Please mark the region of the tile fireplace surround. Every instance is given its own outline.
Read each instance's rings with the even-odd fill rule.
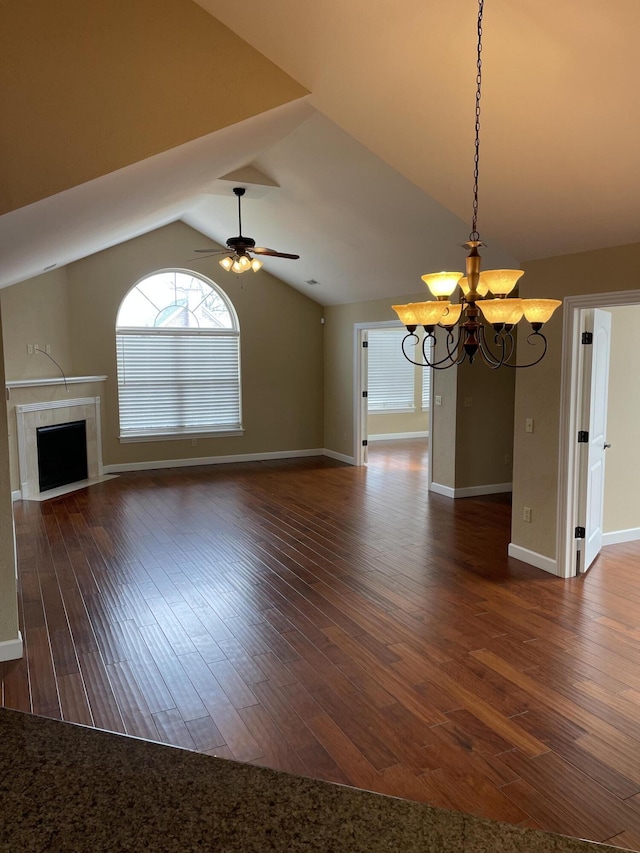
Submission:
[[[19,405],[15,406],[17,427],[18,455],[21,495],[22,499],[40,499],[37,450],[37,428],[84,420],[86,425],[88,478],[90,480],[103,476],[100,418],[100,397],[80,398]]]

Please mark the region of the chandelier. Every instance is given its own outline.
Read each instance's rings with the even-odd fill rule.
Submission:
[[[562,301],[551,299],[523,299],[510,296],[524,270],[481,270],[481,257],[478,250],[483,244],[477,229],[482,69],[482,27],[484,0],[478,0],[474,172],[472,229],[465,245],[469,250],[466,260],[466,275],[460,272],[440,272],[421,276],[435,300],[391,306],[409,332],[402,341],[403,354],[410,362],[419,366],[443,369],[460,364],[466,360],[471,364],[478,355],[491,369],[506,366],[516,368],[533,366],[541,361],[547,350],[547,340],[541,329]],[[537,347],[536,358],[525,364],[515,364],[516,343],[513,331],[523,316],[530,324],[531,330],[527,338],[528,343]],[[424,328],[419,362],[406,353],[406,344],[419,345],[421,340],[415,332],[419,325]],[[444,347],[446,351],[442,356],[436,349],[436,326],[445,331]],[[459,302],[453,303],[449,300],[459,286]]]

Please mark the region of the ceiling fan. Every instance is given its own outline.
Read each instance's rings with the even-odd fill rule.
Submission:
[[[218,254],[228,255],[218,262],[225,270],[237,273],[247,272],[251,268],[255,273],[263,266],[262,262],[253,255],[261,255],[292,259],[298,259],[300,255],[279,252],[272,249],[261,247],[256,247],[254,238],[242,235],[241,208],[241,200],[246,191],[244,187],[236,187],[232,189],[238,200],[239,236],[231,237],[226,240],[227,249],[215,251],[208,249],[196,249],[195,252],[212,256]]]

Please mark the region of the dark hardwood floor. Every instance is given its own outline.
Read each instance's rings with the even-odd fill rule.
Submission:
[[[426,445],[416,442],[373,444],[367,470],[319,458],[132,473],[49,502],[15,504],[19,564],[20,612],[27,653],[22,661],[0,665],[5,706],[452,808],[501,820],[640,850],[640,547],[635,544],[606,548],[587,577],[564,581],[507,558],[510,511],[508,495],[453,501],[427,492]]]

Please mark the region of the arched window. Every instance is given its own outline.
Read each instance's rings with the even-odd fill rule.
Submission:
[[[212,282],[190,272],[172,269],[159,271],[141,280],[130,290],[121,303],[117,318],[116,333],[120,434],[121,440],[143,440],[222,433],[241,434],[241,417],[239,327],[235,310],[225,294]]]

